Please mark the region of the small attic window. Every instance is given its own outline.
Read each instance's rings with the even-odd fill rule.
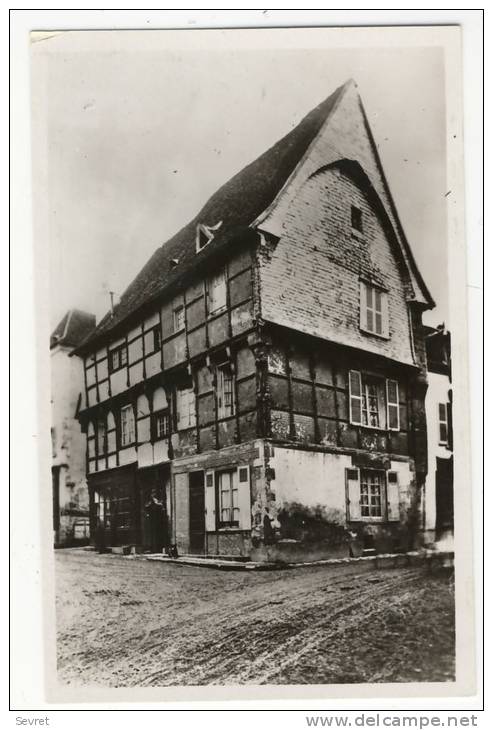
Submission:
[[[196,241],[196,252],[198,253],[205,248],[206,245],[212,241],[216,232],[222,225],[222,220],[214,226],[207,226],[203,224],[197,224]]]
[[[362,210],[355,206],[351,206],[351,225],[352,229],[361,233],[363,232],[363,219]]]

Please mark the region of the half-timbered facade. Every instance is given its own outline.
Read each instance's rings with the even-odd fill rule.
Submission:
[[[77,352],[84,360],[86,403],[79,417],[87,438],[87,466],[94,532],[99,524],[110,544],[132,544],[144,549],[175,542],[180,552],[275,557],[278,552],[311,554],[405,547],[414,541],[427,465],[424,401],[427,383],[421,312],[433,305],[402,230],[356,86],[350,81],[311,112],[295,129],[221,188],[190,223],[160,248]],[[161,510],[160,539],[156,540],[151,505]]]

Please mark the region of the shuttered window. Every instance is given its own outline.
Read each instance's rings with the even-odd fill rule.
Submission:
[[[346,473],[346,487],[347,515],[348,521],[382,521],[386,519],[390,521],[400,521],[400,503],[398,474],[394,471],[388,472],[372,469],[347,468]]]
[[[399,386],[396,380],[375,377],[351,369],[349,377],[350,423],[378,429],[400,430],[399,407]]]
[[[360,328],[367,332],[384,337],[389,337],[388,312],[388,296],[386,292],[361,280],[360,285]]]
[[[441,402],[438,406],[439,436],[439,443],[442,445],[448,445],[448,424],[447,409],[447,405]]]
[[[251,530],[251,500],[250,477],[250,467],[246,465],[238,468],[219,471],[208,470],[205,475],[205,519],[206,531],[210,532],[226,528],[238,528],[242,530]]]

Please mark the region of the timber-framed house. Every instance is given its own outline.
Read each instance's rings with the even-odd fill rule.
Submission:
[[[308,114],[292,131],[218,190],[189,224],[161,246],[76,353],[84,359],[85,406],[78,415],[87,437],[87,466],[93,530],[104,525],[107,544],[153,548],[148,506],[152,495],[163,510],[162,543],[176,543],[179,553],[250,556],[347,554],[365,550],[404,549],[414,542],[427,463],[424,399],[428,382],[421,312],[434,306],[402,229],[355,82],[349,81]]]

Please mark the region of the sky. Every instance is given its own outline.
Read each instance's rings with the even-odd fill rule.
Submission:
[[[109,307],[109,290],[121,294],[158,246],[189,221],[218,187],[283,136],[337,87],[352,77],[358,86],[402,223],[422,275],[438,306],[424,316],[427,323],[436,324],[448,319],[445,124],[445,95],[442,50],[438,47],[342,48],[324,47],[284,49],[263,39],[257,48],[223,41],[201,43],[196,31],[187,31],[183,47],[164,32],[145,37],[141,32],[127,43],[121,33],[64,34],[39,44],[43,58],[42,114],[47,146],[47,182],[43,197],[48,221],[50,266],[50,321],[53,329],[69,308],[75,307],[95,313],[99,321]]]

